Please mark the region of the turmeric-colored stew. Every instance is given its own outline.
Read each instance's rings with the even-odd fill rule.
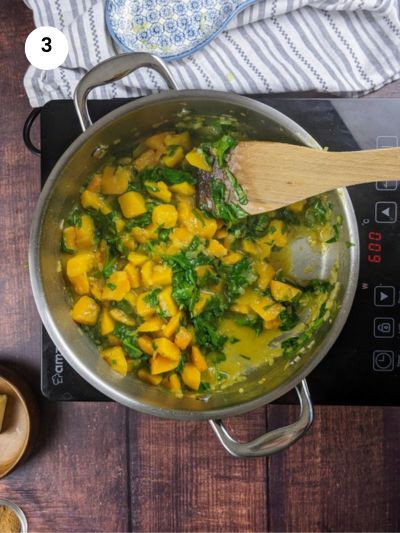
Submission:
[[[245,376],[246,372],[261,364],[272,364],[275,358],[284,356],[290,364],[301,353],[330,313],[335,285],[334,275],[329,281],[313,279],[306,282],[289,276],[290,268],[289,245],[296,237],[306,236],[312,246],[320,251],[326,244],[337,240],[341,221],[338,217],[333,223],[331,206],[324,196],[320,196],[275,212],[249,217],[245,212],[246,196],[227,167],[227,155],[240,137],[236,121],[229,117],[186,117],[172,129],[151,135],[126,152],[112,157],[93,175],[82,189],[79,201],[62,224],[62,268],[71,289],[71,317],[98,346],[101,355],[114,371],[122,375],[133,372],[143,381],[169,390],[178,396],[190,392],[222,389]],[[196,208],[196,183],[200,175],[210,177],[213,211]],[[226,186],[236,193],[237,202],[225,202]]]

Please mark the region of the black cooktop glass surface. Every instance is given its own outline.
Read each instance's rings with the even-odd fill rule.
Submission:
[[[356,214],[360,235],[360,273],[355,301],[345,327],[332,349],[307,379],[314,403],[340,405],[400,405],[400,275],[400,167],[399,180],[368,184],[349,188]],[[334,150],[349,150],[399,146],[400,130],[400,99],[277,99],[257,95],[257,99],[283,112],[301,125],[322,145]],[[67,363],[43,330],[42,377],[42,391],[45,396],[54,400],[103,400],[107,399],[83,380]],[[53,101],[44,106],[41,115],[42,178],[44,182],[61,154],[81,132],[71,101]],[[125,100],[90,102],[89,109],[94,120],[127,101]],[[280,399],[275,403],[292,403],[297,402],[293,393]]]

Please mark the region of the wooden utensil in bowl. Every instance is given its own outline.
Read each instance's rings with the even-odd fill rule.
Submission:
[[[342,187],[377,181],[400,180],[400,148],[395,148],[342,152],[333,152],[277,142],[245,141],[239,143],[231,153],[228,160],[229,167],[248,196],[248,204],[242,207],[251,215],[274,210],[322,193]]]

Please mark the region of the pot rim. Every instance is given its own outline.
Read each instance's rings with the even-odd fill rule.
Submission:
[[[348,317],[356,290],[359,270],[359,239],[357,223],[351,200],[345,187],[338,190],[343,199],[345,214],[348,221],[351,241],[355,244],[348,251],[350,255],[350,270],[347,285],[341,306],[330,331],[309,363],[284,384],[252,400],[213,410],[191,411],[156,407],[150,404],[145,404],[133,398],[126,398],[123,394],[107,383],[100,377],[91,373],[64,341],[50,313],[44,294],[43,282],[40,273],[39,241],[40,243],[42,221],[53,186],[66,163],[91,136],[114,120],[127,113],[161,101],[180,100],[184,105],[185,99],[192,100],[198,98],[214,100],[222,99],[226,102],[244,106],[276,122],[293,133],[301,143],[307,146],[322,149],[313,137],[297,123],[282,113],[265,104],[245,96],[218,91],[200,90],[188,90],[178,91],[172,90],[131,101],[104,115],[79,136],[65,151],[54,166],[40,194],[33,216],[29,242],[29,269],[31,285],[37,309],[43,323],[51,338],[69,364],[89,383],[109,398],[137,411],[163,418],[186,420],[207,420],[242,414],[269,403],[284,395],[298,385],[323,359],[338,337]]]

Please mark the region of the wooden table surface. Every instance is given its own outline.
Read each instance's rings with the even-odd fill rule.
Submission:
[[[0,482],[0,496],[18,503],[26,513],[30,531],[280,531],[398,531],[400,527],[400,408],[362,407],[317,407],[313,426],[307,436],[289,450],[270,459],[237,460],[231,457],[219,446],[208,424],[164,421],[130,411],[118,404],[75,403],[55,404],[42,400],[40,437],[33,457]],[[32,212],[40,190],[39,163],[24,147],[21,136],[23,122],[30,109],[22,83],[27,64],[24,54],[24,40],[33,27],[31,13],[20,0],[3,0],[0,22],[0,196],[1,200],[0,319],[2,337],[0,361],[19,369],[39,395],[40,341],[41,326],[29,285],[27,262],[28,236]],[[298,411],[293,407],[271,406],[235,420],[231,424],[239,438],[254,435],[294,419]],[[370,96],[400,97],[400,81]]]

